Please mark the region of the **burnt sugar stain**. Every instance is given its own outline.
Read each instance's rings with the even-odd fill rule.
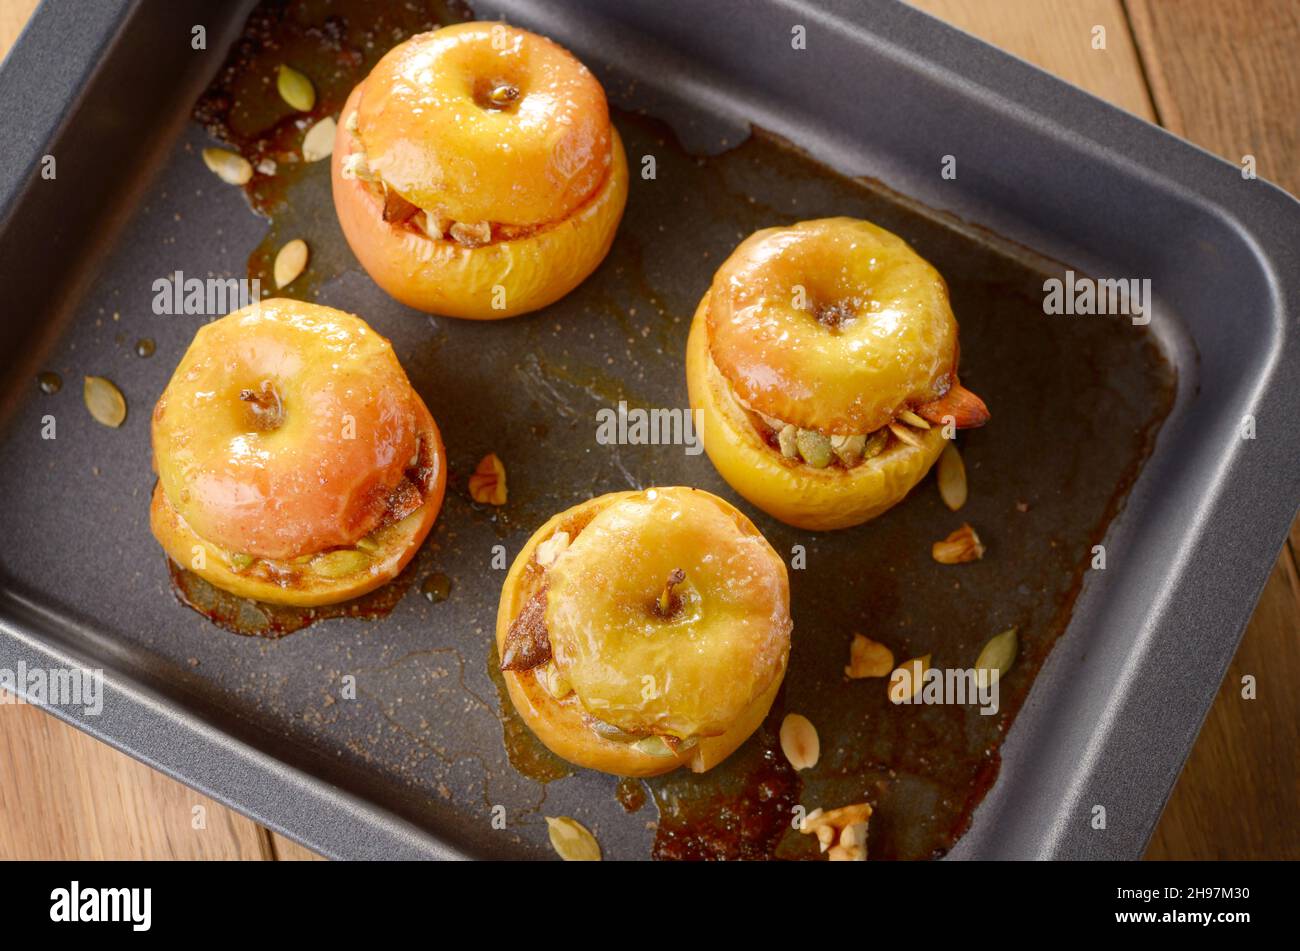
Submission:
[[[1173,403],[1175,374],[1150,333],[1123,318],[1046,316],[1042,283],[1067,269],[982,230],[922,206],[874,182],[842,176],[761,129],[731,151],[707,158],[686,153],[667,126],[643,115],[612,110],[633,170],[625,218],[607,260],[565,300],[536,314],[486,326],[437,318],[436,354],[428,326],[367,284],[355,306],[398,342],[411,380],[432,408],[452,455],[469,465],[489,448],[508,462],[512,500],[499,514],[464,504],[445,506],[439,522],[465,552],[518,544],[547,517],[593,495],[641,484],[686,484],[717,492],[740,506],[787,561],[797,544],[806,550],[807,568],[790,572],[795,633],[780,709],[807,716],[818,729],[823,753],[817,767],[795,774],[780,753],[773,719],[726,762],[699,777],[683,771],[646,782],[660,817],[654,835],[619,842],[618,855],[671,859],[816,857],[816,843],[792,830],[795,811],[867,801],[874,807],[867,843],[871,860],[941,857],[958,840],[999,772],[999,749],[1040,668],[1069,621],[1095,545],[1120,509]],[[594,412],[623,398],[633,406],[686,407],[683,355],[691,317],[714,272],[742,239],[761,228],[839,214],[870,220],[902,236],[945,277],[961,330],[962,381],[985,400],[993,416],[988,426],[959,435],[971,496],[960,513],[946,510],[929,475],[897,508],[858,528],[818,536],[782,525],[740,500],[719,478],[705,456],[688,456],[677,447],[594,446]],[[246,189],[254,209],[272,219],[267,239],[249,258],[250,275],[264,275],[282,241],[301,236],[312,248],[312,266],[293,291],[318,297],[337,277],[362,275],[333,218],[327,162],[303,165],[296,157],[306,126],[338,111],[348,93],[383,53],[407,36],[465,16],[465,10],[437,3],[379,3],[263,2],[194,115],[256,166],[274,160],[275,175],[256,174]],[[935,668],[970,668],[987,639],[1013,625],[1020,630],[1020,656],[1002,682],[999,713],[982,717],[974,707],[892,705],[883,679],[849,681],[842,675],[854,632],[886,644],[899,660],[930,653]],[[544,748],[515,714],[493,661],[490,637],[461,645],[485,653],[502,711],[504,745],[482,753],[486,770],[516,770],[544,784],[575,771]],[[968,520],[988,547],[984,560],[954,567],[933,563],[929,546]],[[319,98],[310,116],[295,115],[264,79],[284,61],[311,77]],[[458,580],[457,599],[494,611],[502,575],[486,570]],[[625,818],[615,777],[607,801],[590,805]],[[653,181],[634,173],[647,154],[657,159]]]
[[[238,596],[217,587],[196,574],[166,558],[172,591],[178,601],[227,631],[242,635],[276,639],[296,632],[319,621],[338,618],[374,620],[388,616],[402,599],[413,581],[415,569],[410,565],[393,580],[366,595],[340,603],[309,608],[272,604]]]

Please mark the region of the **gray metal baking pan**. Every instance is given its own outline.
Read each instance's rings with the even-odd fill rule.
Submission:
[[[252,3],[45,0],[0,71],[6,161],[0,164],[0,347],[7,354],[0,389],[0,668],[78,666],[104,669],[103,712],[53,706],[57,716],[328,856],[362,858],[546,856],[544,814],[575,814],[594,827],[611,858],[648,855],[650,811],[624,813],[608,777],[582,773],[542,784],[510,767],[487,663],[499,574],[487,567],[493,543],[514,552],[542,517],[591,493],[651,482],[688,482],[730,495],[702,457],[594,450],[589,421],[595,407],[623,395],[653,405],[682,405],[684,387],[675,369],[690,309],[742,223],[833,212],[880,213],[948,275],[963,326],[963,369],[991,400],[996,421],[964,444],[975,485],[970,514],[991,537],[991,556],[968,573],[967,596],[917,605],[906,580],[883,585],[884,563],[839,560],[849,544],[871,551],[931,536],[944,515],[925,491],[855,535],[805,538],[758,518],[780,550],[799,540],[836,557],[796,579],[796,644],[786,702],[815,703],[811,658],[830,665],[845,643],[831,616],[911,625],[909,646],[965,619],[1058,617],[1065,634],[1041,644],[1037,677],[1007,675],[1024,702],[1000,751],[1000,772],[950,856],[988,858],[1139,858],[1213,697],[1300,500],[1300,423],[1294,395],[1300,382],[1300,205],[1279,189],[905,6],[886,2],[505,0],[473,7],[558,38],[605,81],[633,153],[663,147],[661,184],[690,192],[652,191],[637,181],[612,259],[571,299],[508,326],[480,327],[411,314],[384,298],[339,249],[320,176],[300,180],[289,223],[312,236],[317,300],[360,312],[390,338],[448,436],[454,483],[423,564],[454,577],[452,598],[432,606],[412,592],[383,620],[329,620],[279,640],[234,637],[176,603],[147,524],[149,410],[198,323],[151,313],[152,281],[173,271],[239,276],[268,224],[203,169],[196,150],[211,141],[189,115],[239,37]],[[1064,261],[1080,273],[1151,279],[1156,304],[1146,329],[1112,318],[1028,318],[1039,305],[1026,281]],[[506,457],[518,503],[496,519],[468,504],[458,482],[489,449]],[[768,164],[774,147],[748,139],[754,126],[781,137],[840,174],[882,181],[892,192],[804,181],[810,160]],[[114,378],[131,406],[122,430],[97,427],[79,403],[82,373]],[[1130,487],[1107,455],[1132,452],[1148,420],[1155,438]],[[1060,535],[1016,527],[1005,504],[1019,491]],[[1097,538],[1068,526],[1071,508],[1104,507]],[[1170,406],[1143,380],[1158,362],[1177,380]],[[1011,276],[999,306],[982,272],[1001,261]],[[52,396],[33,384],[39,371],[59,371],[68,385]],[[1103,542],[1106,570],[1071,574]],[[905,839],[882,808],[871,835]],[[339,677],[357,676],[358,701],[336,700]],[[1051,340],[1044,368],[1016,347]],[[708,218],[691,209],[705,191],[722,196]],[[157,341],[153,358],[133,355],[137,336]],[[491,805],[505,806],[508,829],[492,829]],[[968,647],[994,631],[970,629],[957,639]],[[45,416],[57,419],[57,439],[40,438]],[[940,176],[945,155],[956,158],[957,179]],[[895,808],[927,809],[905,790]],[[912,214],[902,195],[943,215]],[[41,177],[44,156],[55,156],[56,178]],[[206,27],[206,49],[191,45],[195,25]],[[610,363],[608,376],[573,370]]]

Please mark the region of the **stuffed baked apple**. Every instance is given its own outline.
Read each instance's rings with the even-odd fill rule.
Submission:
[[[362,265],[385,291],[410,307],[451,316],[480,319],[508,317],[541,308],[567,294],[594,270],[609,250],[627,198],[628,174],[621,138],[611,124],[605,94],[598,80],[570,53],[546,38],[501,23],[468,22],[415,36],[391,50],[352,93],[343,109],[332,160],[333,199],[345,236]]]
[[[445,487],[445,455],[439,432],[425,404],[411,386],[388,341],[355,316],[308,303],[276,298],[239,310],[200,329],[155,407],[151,426],[157,480],[151,504],[151,530],[171,558],[223,590],[260,601],[308,607],[339,602],[369,592],[395,577],[419,549],[439,511]]]
[[[603,495],[556,515],[531,537],[509,571],[500,600],[496,632],[500,663],[513,704],[525,722],[552,751],[575,764],[623,776],[650,776],[685,766],[702,773],[729,755],[763,722],[785,675],[791,628],[788,580],[783,562],[750,521],[727,502],[702,490],[673,487]]]
[[[866,221],[834,217],[759,231],[740,244],[716,274],[695,315],[688,342],[687,376],[691,407],[703,411],[705,449],[720,474],[744,497],[779,520],[805,529],[822,530],[852,526],[874,518],[901,500],[940,457],[947,429],[982,426],[990,417],[982,401],[958,382],[958,331],[943,278],[899,237]]]

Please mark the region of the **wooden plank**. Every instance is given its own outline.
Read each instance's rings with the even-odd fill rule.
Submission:
[[[3,0],[0,4],[0,60],[5,55],[16,40],[38,4],[39,0]]]
[[[913,5],[1049,72],[1117,106],[1150,121],[1156,117],[1120,0],[912,0]],[[1093,30],[1098,27],[1105,30],[1105,49],[1093,49]]]
[[[1284,548],[1179,783],[1175,789],[1147,855],[1152,858],[1300,858],[1300,789],[1295,758],[1300,745],[1300,691],[1300,593],[1296,558],[1300,551],[1300,520],[1292,526],[1290,546]],[[1255,155],[1258,174],[1300,195],[1300,72],[1295,65],[1300,43],[1300,6],[1292,0],[1185,0],[1176,4],[1151,0],[1128,0],[1127,7],[1158,113],[1169,129],[1237,164],[1245,154]],[[1242,700],[1240,678],[1249,673],[1258,678],[1258,700]]]
[[[267,831],[271,845],[272,857],[279,861],[325,861],[322,856],[277,833]]]
[[[268,841],[255,823],[69,726],[37,707],[17,704],[0,707],[0,859],[259,859],[271,857]]]

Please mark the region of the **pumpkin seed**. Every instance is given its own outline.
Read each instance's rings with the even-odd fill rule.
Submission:
[[[897,422],[890,422],[887,427],[890,432],[903,443],[920,449],[924,444],[919,436],[913,431],[904,425]]]
[[[779,734],[781,748],[787,759],[796,770],[802,770],[815,766],[819,758],[820,749],[817,731],[808,719],[798,714],[787,714],[783,720]]]
[[[309,258],[309,247],[302,239],[293,239],[285,244],[277,254],[274,264],[274,278],[277,288],[283,288],[298,278],[305,269]]]
[[[123,394],[112,382],[102,377],[88,376],[84,379],[83,394],[84,402],[93,418],[103,425],[113,428],[119,428],[127,417],[127,407]]]
[[[661,736],[648,736],[640,739],[631,744],[636,749],[644,754],[652,756],[672,756],[676,755]]]
[[[870,459],[880,454],[886,447],[888,443],[889,432],[885,427],[874,432],[868,436],[863,451],[863,459]]]
[[[318,555],[310,562],[314,572],[328,578],[337,579],[365,570],[370,565],[370,558],[364,553],[354,549],[339,549]]]
[[[941,497],[948,508],[953,511],[959,510],[967,501],[967,483],[964,462],[954,444],[950,443],[943,449],[938,465],[937,483]]]
[[[302,147],[302,155],[305,162],[314,162],[329,157],[332,153],[337,129],[336,122],[332,117],[326,117],[315,124],[309,129],[304,137]]]
[[[209,169],[226,183],[234,185],[244,185],[251,179],[253,172],[251,164],[239,154],[228,150],[215,148],[206,148],[202,150],[202,158]]]
[[[817,431],[800,429],[796,436],[796,443],[799,453],[807,464],[815,468],[823,468],[829,465],[833,457],[830,441],[827,437]]]
[[[926,672],[930,669],[930,653],[907,661],[894,670],[890,677],[888,691],[889,699],[897,705],[911,700],[922,688]]]
[[[311,112],[316,101],[316,93],[313,85],[306,75],[287,65],[280,64],[277,77],[277,89],[282,99],[295,110],[302,112]]]
[[[547,817],[548,833],[553,849],[564,861],[601,861],[601,852],[598,842],[589,830],[575,820],[569,817]]]
[[[898,418],[905,423],[910,426],[924,430],[928,430],[932,427],[929,422],[910,410],[904,410],[899,413]]]
[[[1016,659],[1018,652],[1018,628],[1013,627],[990,639],[982,649],[975,664],[976,670],[990,670],[989,683],[995,683],[1010,670]]]
[[[846,468],[850,468],[862,460],[867,438],[865,435],[854,435],[850,436],[830,436],[831,447],[837,457]]]

